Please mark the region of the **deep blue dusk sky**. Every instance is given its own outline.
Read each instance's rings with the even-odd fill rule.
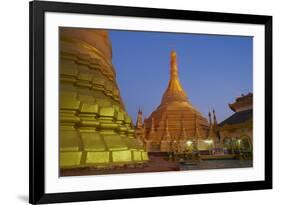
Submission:
[[[113,51],[113,64],[115,67],[117,75],[117,80],[126,109],[129,114],[135,123],[137,112],[140,107],[143,111],[144,117],[148,117],[153,110],[155,110],[160,103],[164,92],[168,84],[169,78],[170,52],[173,48],[177,53],[180,81],[188,96],[192,104],[206,117],[208,113],[209,109],[215,108],[219,122],[230,116],[233,112],[229,109],[228,104],[234,102],[236,97],[244,93],[252,92],[252,85],[253,81],[252,76],[252,37],[209,35],[187,34],[163,33],[153,32],[117,31],[109,30]]]

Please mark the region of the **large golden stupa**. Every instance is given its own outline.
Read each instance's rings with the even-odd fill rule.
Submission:
[[[60,116],[60,168],[103,167],[109,168],[114,166],[133,165],[143,163],[148,160],[147,154],[142,146],[135,138],[134,129],[131,119],[126,112],[120,96],[120,92],[117,84],[115,71],[111,61],[112,55],[111,43],[106,30],[67,28],[60,28]]]
[[[210,126],[207,120],[190,102],[187,95],[182,86],[179,79],[177,60],[176,51],[171,51],[170,72],[170,78],[168,86],[162,98],[161,104],[157,108],[148,118],[144,120],[144,129],[145,127],[144,139],[147,151],[152,152],[168,152],[173,151],[180,152],[185,149],[186,143],[187,141],[196,143],[199,150],[200,148],[200,142],[207,139],[209,134]]]

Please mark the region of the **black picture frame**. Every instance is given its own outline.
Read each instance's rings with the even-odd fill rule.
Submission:
[[[115,199],[147,197],[192,194],[252,190],[268,189],[272,189],[272,16],[240,14],[222,13],[194,11],[131,7],[84,4],[40,1],[33,1],[29,3],[30,21],[30,28],[29,33],[30,51],[30,91],[30,138],[29,149],[30,153],[29,176],[29,203],[34,204],[83,201]],[[45,12],[79,13],[80,14],[96,14],[116,16],[122,16],[143,17],[169,19],[196,20],[203,21],[254,24],[265,25],[265,134],[265,181],[255,181],[228,183],[208,184],[176,186],[114,190],[100,191],[92,191],[64,193],[45,193],[45,188],[44,139],[45,95],[44,48]]]

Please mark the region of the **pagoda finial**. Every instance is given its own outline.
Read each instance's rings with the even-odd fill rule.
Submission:
[[[188,103],[188,99],[187,95],[183,89],[183,88],[180,82],[179,77],[178,71],[177,56],[176,52],[172,50],[170,56],[170,78],[168,86],[162,98],[161,105],[171,102],[183,102]]]
[[[166,117],[165,124],[165,128],[162,138],[164,140],[171,140],[171,137],[169,131],[168,117]]]
[[[210,109],[208,114],[209,118],[209,124],[211,127],[212,123],[211,114]]]
[[[185,130],[184,123],[184,118],[182,114],[181,125],[181,132],[180,139],[185,140],[187,139],[186,128]]]
[[[213,109],[213,120],[215,125],[217,125],[217,121],[216,116],[215,109]]]
[[[143,128],[143,138],[146,138],[146,122],[145,124],[146,119],[144,119]]]
[[[170,76],[171,80],[172,78],[174,79],[178,79],[178,72],[177,57],[176,53],[173,49],[171,52],[170,70]]]
[[[195,114],[195,132],[194,136],[198,139],[198,138],[202,138],[201,137],[198,126],[198,117],[196,112]]]
[[[139,107],[137,118],[136,124],[136,128],[141,128],[142,126],[142,112],[140,108]]]

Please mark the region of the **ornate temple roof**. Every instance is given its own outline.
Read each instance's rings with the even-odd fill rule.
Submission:
[[[233,115],[226,119],[218,125],[221,127],[227,124],[231,124],[230,125],[234,124],[238,124],[243,123],[252,119],[253,119],[253,110],[252,109],[246,110],[234,113]]]
[[[235,112],[243,111],[245,110],[252,109],[253,105],[253,93],[249,93],[246,95],[243,94],[239,97],[237,97],[235,102],[231,104],[229,104],[230,109],[234,111]]]
[[[236,98],[235,102],[231,104],[229,104],[230,109],[235,112],[235,113],[223,121],[219,124],[219,127],[222,127],[227,124],[230,125],[238,124],[243,123],[252,119],[253,117],[253,94],[251,93],[246,94],[248,95],[242,95]]]

